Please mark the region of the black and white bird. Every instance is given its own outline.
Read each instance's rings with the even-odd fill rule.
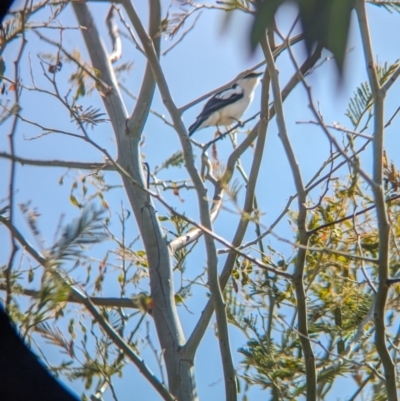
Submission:
[[[252,101],[254,96],[254,91],[260,80],[261,73],[252,72],[240,79],[228,89],[219,92],[210,98],[206,103],[203,109],[196,119],[195,123],[189,127],[189,137],[196,131],[211,126],[229,126],[236,122],[240,122],[240,119]]]

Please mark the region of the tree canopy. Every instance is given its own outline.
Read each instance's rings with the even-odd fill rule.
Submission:
[[[393,31],[399,19],[400,3],[396,1],[229,0],[206,3],[191,1],[106,2],[37,0],[15,4],[4,20],[0,32],[0,94],[1,152],[0,239],[5,246],[0,261],[0,299],[26,342],[55,375],[66,381],[85,400],[127,400],[135,397],[185,401],[202,399],[251,400],[263,398],[274,400],[398,400],[399,286],[398,282],[400,213],[399,201],[398,79],[400,72],[396,36]],[[189,137],[187,130],[209,97],[227,88],[251,72],[263,72],[262,82],[242,120],[227,127],[206,128]],[[336,69],[343,79],[338,90]]]

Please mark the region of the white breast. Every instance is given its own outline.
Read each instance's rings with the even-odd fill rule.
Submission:
[[[253,99],[253,93],[249,94],[245,94],[245,96],[236,102],[229,105],[220,110],[217,114],[219,115],[214,117],[216,121],[209,125],[229,126],[239,121],[250,104]]]

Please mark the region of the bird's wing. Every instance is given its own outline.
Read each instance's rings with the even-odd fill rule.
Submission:
[[[234,84],[231,88],[219,92],[208,100],[204,106],[202,111],[198,116],[194,124],[189,127],[189,136],[191,136],[203,123],[211,114],[239,100],[243,97],[243,89],[238,84]]]
[[[232,87],[218,93],[212,97],[208,100],[199,116],[205,116],[207,117],[214,112],[239,100],[243,97],[243,89],[238,84],[234,84]]]

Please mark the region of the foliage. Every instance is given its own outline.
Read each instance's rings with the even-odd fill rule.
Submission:
[[[0,269],[0,298],[29,344],[36,347],[54,375],[82,383],[82,399],[123,399],[114,383],[122,377],[129,382],[130,363],[161,399],[196,400],[197,353],[209,326],[213,324],[221,357],[227,400],[246,399],[260,387],[271,400],[329,400],[338,382],[352,383],[344,397],[396,400],[397,380],[399,290],[400,172],[384,134],[393,123],[396,131],[399,108],[387,119],[384,107],[400,74],[399,61],[377,62],[366,44],[370,39],[363,0],[296,1],[298,14],[291,16],[292,28],[286,38],[281,36],[282,21],[275,17],[284,0],[228,0],[199,4],[191,0],[180,0],[160,9],[158,0],[148,2],[149,28],[144,28],[135,3],[125,0],[111,5],[105,25],[84,2],[51,2],[45,0],[27,3],[7,17],[0,32],[1,121],[7,134],[0,158],[10,169],[3,182],[4,197],[0,201],[0,228],[9,235],[11,245]],[[190,34],[212,10],[226,16],[225,26],[239,13],[251,21],[251,46],[262,46],[263,58],[252,70],[266,67],[254,116],[225,130],[218,126],[214,136],[201,132],[188,139],[185,112],[206,99],[210,93],[178,107],[174,88],[186,83],[186,72],[194,86],[198,79],[188,66],[194,53],[180,60],[172,50],[189,42],[191,49],[201,50]],[[356,11],[364,45],[366,77],[360,74],[345,114],[351,127],[326,121],[332,117],[314,98],[317,88],[313,81],[314,74],[325,77],[328,58],[318,62],[319,50],[312,52],[316,41],[331,53],[343,73],[351,12]],[[56,364],[48,360],[37,336],[59,350],[62,357]],[[394,13],[400,11],[398,1],[370,1],[371,5]],[[291,134],[300,123],[317,129],[319,137],[307,129]],[[309,53],[302,59],[296,45],[301,40]],[[102,42],[108,26],[112,53]],[[276,122],[282,147],[275,147]],[[175,82],[170,76],[169,63],[174,63]],[[213,92],[231,87],[235,79]],[[302,30],[301,36],[293,36],[294,28]],[[305,122],[303,117],[311,112],[312,120]],[[75,11],[73,22],[67,11]]]
[[[342,72],[344,64],[349,30],[350,28],[350,18],[354,5],[354,0],[330,0],[323,2],[316,0],[297,0],[295,2],[299,10],[299,16],[308,53],[310,54],[313,44],[318,43],[333,53],[339,71]],[[264,31],[272,26],[275,14],[280,6],[281,6],[287,1],[283,0],[260,0],[257,4],[255,17],[250,38],[252,49],[259,43]]]

